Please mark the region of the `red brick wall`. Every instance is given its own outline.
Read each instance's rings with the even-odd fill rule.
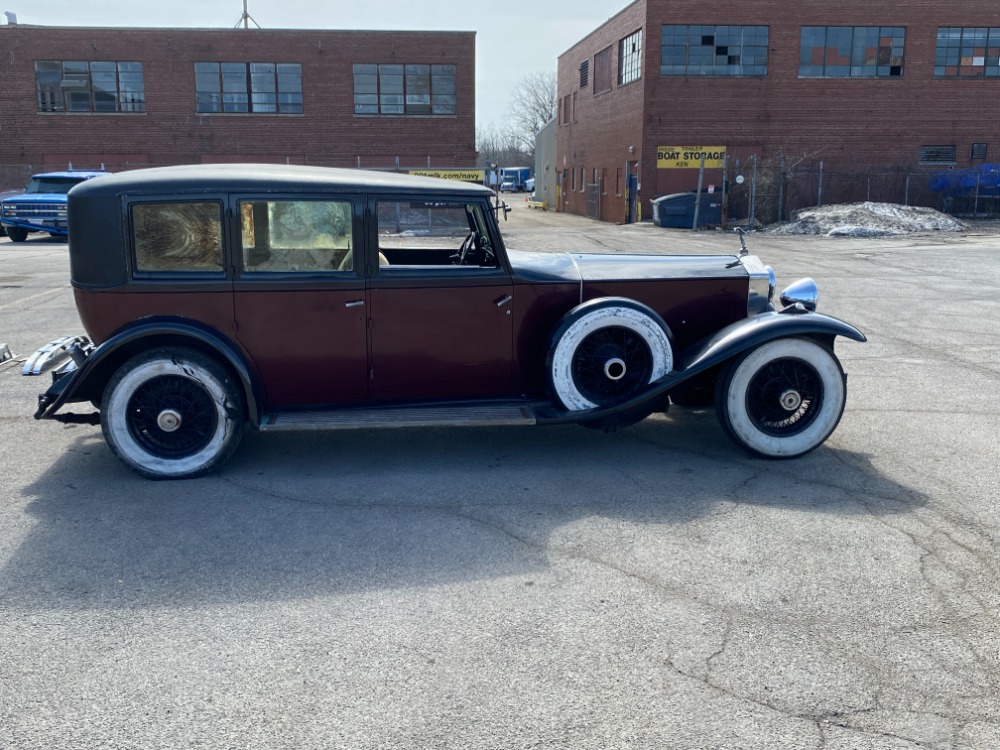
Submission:
[[[645,66],[640,80],[618,87],[619,41],[644,25],[646,0],[639,0],[624,9],[605,24],[559,57],[557,95],[561,98],[576,95],[575,119],[571,110],[569,123],[557,125],[557,170],[583,169],[584,183],[591,183],[594,169],[598,169],[598,175],[606,174],[600,207],[601,219],[605,221],[624,221],[626,207],[624,185],[617,195],[617,170],[624,170],[627,161],[638,159],[641,153],[642,135],[643,81],[648,74]],[[572,189],[573,179],[567,170],[567,177],[560,185],[559,210],[583,215],[586,211],[586,198],[577,175],[576,190]],[[611,91],[595,95],[595,55],[610,46],[612,50],[613,85]],[[587,88],[581,88],[579,68],[583,60],[589,60],[589,81]],[[629,146],[634,146],[634,153],[629,152]],[[644,32],[643,45],[648,41]]]
[[[785,0],[644,0],[631,6],[560,57],[560,95],[569,91],[580,60],[627,34],[637,11],[645,11],[643,89],[641,102],[629,91],[616,91],[617,98],[602,108],[600,98],[579,91],[577,124],[560,128],[560,163],[565,154],[568,166],[588,166],[597,159],[609,163],[637,139],[645,217],[652,197],[697,187],[697,170],[656,169],[656,148],[665,145],[725,145],[730,157],[745,159],[752,153],[775,162],[783,152],[787,162],[816,166],[821,159],[826,170],[909,169],[917,172],[920,145],[956,145],[957,168],[971,166],[971,143],[988,142],[988,161],[999,161],[1000,79],[934,79],[937,28],[943,26],[1000,26],[1000,4],[993,0],[964,0],[960,3],[918,0],[887,4],[861,0],[842,0],[836,3],[792,3]],[[693,77],[660,76],[660,32],[663,24],[766,25],[770,28],[767,77],[761,78]],[[824,79],[798,77],[800,34],[803,26],[906,26],[904,76],[881,79],[854,78]],[[721,170],[706,172],[706,183],[721,184]],[[569,199],[565,209],[583,214],[583,203]]]
[[[157,165],[206,161],[257,161],[349,166],[382,167],[405,166],[469,166],[475,164],[475,32],[436,32],[67,28],[0,26],[0,165],[52,166],[70,161],[78,168],[96,166],[103,160],[111,170],[121,162]],[[34,69],[34,60],[140,61],[143,67],[147,112],[143,114],[38,113]],[[199,114],[195,112],[194,63],[212,61],[301,63],[304,102],[302,115],[240,114]],[[357,116],[353,115],[353,63],[423,63],[456,65],[456,116],[413,117]]]

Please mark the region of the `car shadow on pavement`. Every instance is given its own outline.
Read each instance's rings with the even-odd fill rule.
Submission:
[[[638,539],[663,567],[693,526],[713,523],[727,513],[768,509],[764,533],[779,538],[792,518],[809,517],[813,534],[826,534],[817,524],[840,524],[845,517],[904,515],[927,501],[923,495],[880,474],[867,455],[826,446],[798,460],[777,462],[751,458],[727,442],[711,412],[677,410],[611,435],[578,427],[431,429],[264,435],[250,432],[233,458],[218,475],[180,482],[153,482],[134,475],[113,457],[96,429],[88,428],[35,483],[23,490],[36,525],[25,533],[0,573],[0,600],[25,608],[108,609],[296,599],[544,574],[558,556],[583,549],[588,560],[617,553],[617,566],[630,566],[627,551]]]

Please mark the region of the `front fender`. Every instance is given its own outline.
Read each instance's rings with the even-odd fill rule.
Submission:
[[[781,312],[765,312],[732,324],[679,352],[675,358],[676,370],[687,378],[697,374],[749,349],[775,339],[796,336],[810,336],[832,339],[840,335],[859,342],[867,341],[863,333],[854,327],[838,319],[817,313],[787,308]]]
[[[860,342],[867,340],[863,333],[854,327],[836,318],[795,308],[786,308],[781,312],[765,312],[729,325],[710,336],[676,353],[674,360],[675,369],[651,383],[645,391],[628,401],[611,407],[572,411],[557,409],[546,410],[539,415],[538,423],[564,423],[592,421],[640,410],[654,404],[668,392],[682,383],[750,349],[776,339],[800,336],[808,336],[831,341],[839,335]]]
[[[254,378],[245,360],[233,344],[213,331],[185,321],[163,320],[142,323],[117,333],[98,346],[73,370],[64,374],[58,371],[53,374],[56,379],[45,394],[40,395],[36,419],[53,419],[57,411],[68,402],[87,400],[89,392],[102,389],[116,367],[111,365],[125,352],[129,356],[151,346],[157,346],[156,339],[172,345],[188,343],[202,350],[207,349],[223,359],[238,376],[245,394],[248,417],[252,425],[259,423],[258,396]]]

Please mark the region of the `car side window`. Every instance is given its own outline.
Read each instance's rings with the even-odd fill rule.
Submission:
[[[391,271],[395,269],[432,268],[436,270],[456,269],[460,267],[497,268],[500,264],[491,244],[482,207],[477,204],[435,201],[378,200],[376,213],[378,246],[381,270]]]
[[[168,273],[205,272],[223,273],[222,228],[222,203],[214,202],[138,203],[132,205],[131,210],[135,269],[139,272],[164,272]]]
[[[352,203],[348,201],[247,201],[238,203],[241,220],[241,254],[244,273],[351,272],[354,268],[352,245]]]

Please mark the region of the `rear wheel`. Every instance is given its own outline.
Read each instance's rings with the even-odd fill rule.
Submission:
[[[126,362],[115,374],[106,388],[101,410],[102,431],[110,448],[124,463],[141,475],[155,479],[189,478],[210,472],[223,463],[236,448],[245,427],[246,411],[242,394],[230,372],[216,361],[197,351],[179,348],[150,351],[139,355]]]
[[[12,242],[20,243],[25,241],[29,232],[23,228],[10,226],[5,229]]]
[[[716,399],[717,415],[724,430],[733,441],[750,452],[766,458],[790,458],[802,455],[821,445],[838,425],[845,406],[846,388],[844,373],[838,360],[831,350],[814,341],[800,338],[787,338],[769,342],[749,351],[729,364],[717,382]]]

